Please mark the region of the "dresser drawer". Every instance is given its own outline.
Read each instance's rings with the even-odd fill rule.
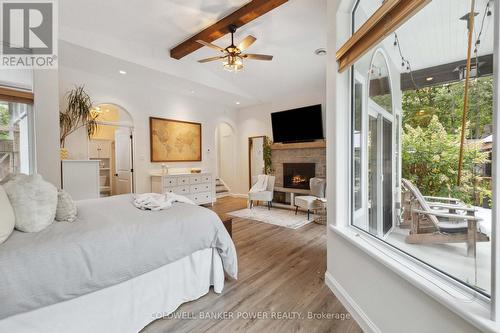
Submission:
[[[186,176],[182,176],[184,177],[178,177],[177,180],[177,185],[180,186],[189,185],[190,183],[190,177]]]
[[[175,187],[165,187],[163,192],[166,193],[175,193]]]
[[[189,186],[178,186],[173,188],[173,193],[186,196],[186,195],[190,194],[190,190]]]
[[[201,183],[201,176],[191,176],[190,179],[190,184],[197,184]]]
[[[197,185],[191,185],[190,187],[190,191],[192,194],[196,193],[205,192],[209,192],[211,188],[211,185],[209,184],[199,184]]]
[[[201,176],[201,181],[199,182],[204,183],[211,183],[212,181],[212,176],[210,175],[201,175],[200,178]]]
[[[164,177],[163,182],[164,187],[173,187],[178,185],[176,177]]]
[[[210,192],[204,192],[202,193],[197,193],[190,195],[190,197],[189,198],[197,204],[203,204],[210,203],[212,200],[212,196]]]

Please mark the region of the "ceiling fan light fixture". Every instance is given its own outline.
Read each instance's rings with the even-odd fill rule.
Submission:
[[[232,56],[230,55],[225,58],[223,63],[224,69],[230,72],[236,72],[234,73],[241,71],[243,68],[243,61],[241,57],[239,56]]]

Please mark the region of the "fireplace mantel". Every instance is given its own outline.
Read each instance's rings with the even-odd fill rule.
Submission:
[[[324,140],[319,140],[317,141],[310,142],[294,143],[275,143],[271,145],[271,149],[274,150],[295,149],[309,149],[322,148],[326,148],[326,141]]]

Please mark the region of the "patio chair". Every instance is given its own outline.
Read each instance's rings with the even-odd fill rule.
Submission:
[[[468,207],[462,202],[457,199],[425,196],[409,181],[404,179],[403,184],[410,193],[410,232],[405,241],[411,244],[425,244],[458,243],[465,242],[467,245],[467,252],[468,256],[475,256],[476,252],[476,243],[489,241],[489,237],[478,230],[478,222],[483,219],[474,216],[476,209]]]
[[[398,226],[401,228],[410,228],[411,218],[411,205],[412,199],[418,196],[422,198],[427,202],[432,209],[448,209],[448,213],[456,214],[456,209],[467,209],[467,205],[459,199],[447,197],[425,196],[421,193],[419,189],[410,181],[406,179],[402,179],[402,190],[403,188],[402,199],[403,214],[402,223]],[[469,210],[475,210],[473,209],[469,208]]]

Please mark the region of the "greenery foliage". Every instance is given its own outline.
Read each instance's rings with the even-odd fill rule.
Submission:
[[[273,142],[270,138],[266,136],[264,139],[263,149],[264,167],[264,174],[269,175],[273,173],[272,164],[272,151],[271,146]]]
[[[6,127],[9,125],[10,119],[10,115],[8,107],[8,104],[2,104],[4,103],[0,104],[0,127]],[[9,135],[7,132],[3,131],[0,130],[0,140],[7,140],[9,139]]]
[[[404,92],[402,102],[404,122],[412,127],[427,127],[435,115],[448,133],[457,133],[461,127],[464,102],[464,82],[458,82],[452,84],[428,87]],[[470,124],[470,129],[468,138],[481,138],[492,133],[492,125],[493,87],[493,77],[489,76],[470,81],[471,83],[469,97],[468,119],[467,120]]]
[[[92,113],[92,106],[93,104],[89,95],[85,91],[84,86],[77,86],[66,94],[67,104],[66,109],[59,112],[60,120],[60,143],[61,147],[64,147],[66,138],[77,130],[83,127],[86,127],[88,136],[89,138],[96,133],[98,125],[96,119],[98,115]]]
[[[432,115],[425,127],[421,126],[412,127],[410,120],[404,127],[402,160],[403,159],[402,173],[403,177],[412,181],[421,191],[425,195],[451,197],[460,199],[469,204],[474,204],[475,193],[483,197],[491,197],[491,188],[481,182],[479,175],[475,171],[475,166],[486,163],[489,155],[481,151],[481,143],[468,143],[465,148],[463,164],[462,183],[460,187],[456,187],[457,171],[460,143],[460,129],[454,129],[451,135],[440,121],[437,115]]]

